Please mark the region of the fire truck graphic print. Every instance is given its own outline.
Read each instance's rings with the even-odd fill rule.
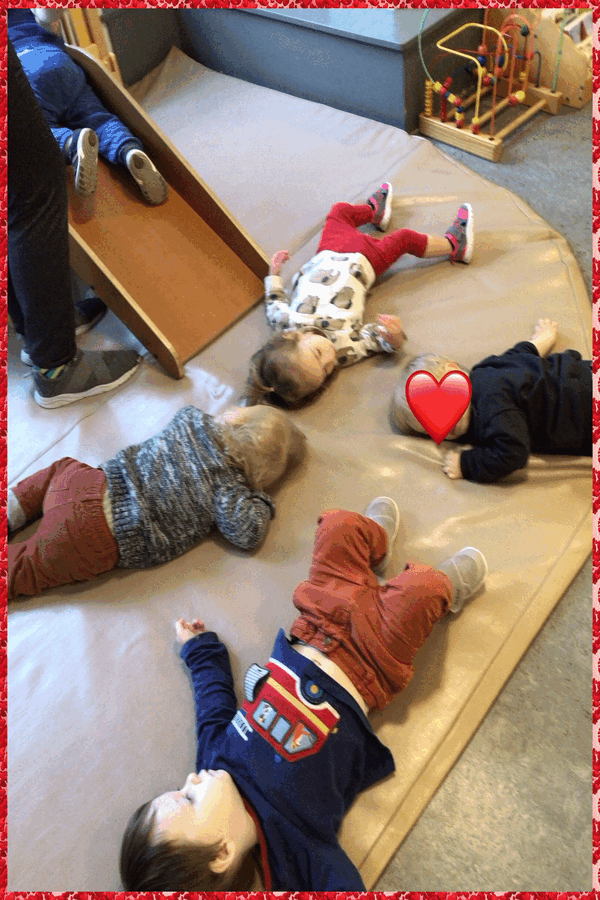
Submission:
[[[266,667],[252,666],[246,675],[245,684],[246,701],[240,711],[253,729],[270,743],[281,756],[290,761],[300,760],[319,751],[339,721],[339,714],[323,697],[323,689],[314,682],[302,678],[278,661],[270,659]]]

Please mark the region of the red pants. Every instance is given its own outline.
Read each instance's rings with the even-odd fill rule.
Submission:
[[[28,520],[43,516],[35,535],[23,542],[8,544],[8,600],[14,599],[20,595],[36,595],[47,589],[73,582],[86,580],[116,567],[119,557],[116,541],[109,528],[102,507],[102,501],[107,485],[104,472],[70,458],[64,458],[20,482],[12,488]]]
[[[327,510],[319,519],[309,580],[300,584],[294,593],[294,604],[301,614],[292,625],[291,635],[322,651],[347,674],[371,710],[382,710],[408,683],[414,674],[413,659],[435,624],[448,610],[452,592],[450,580],[446,575],[427,565],[407,565],[406,569],[384,585],[380,585],[372,569],[384,556],[387,550],[387,534],[376,522],[357,513],[340,510]]]
[[[332,207],[326,219],[317,252],[328,250],[338,252],[357,252],[363,254],[369,261],[378,277],[403,254],[408,253],[419,258],[423,257],[427,247],[427,235],[408,229],[399,229],[379,239],[356,230],[359,226],[371,223],[373,216],[373,208],[367,204],[357,205],[341,202]]]

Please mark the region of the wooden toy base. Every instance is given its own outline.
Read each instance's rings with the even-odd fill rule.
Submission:
[[[557,114],[560,109],[562,98],[560,93],[552,92],[544,88],[529,86],[523,103],[528,107],[519,115],[503,127],[498,128],[498,114],[496,118],[496,129],[493,136],[483,130],[476,134],[472,132],[469,123],[458,129],[453,119],[443,122],[439,117],[422,113],[419,118],[419,129],[420,133],[493,162],[499,162],[503,152],[503,141],[518,128],[540,111]],[[499,101],[496,108],[500,115],[509,103],[506,99],[507,90],[505,84],[500,84],[498,90]],[[480,116],[481,124],[485,126],[492,116],[489,111]],[[465,108],[472,106],[474,95],[463,102]]]
[[[152,159],[170,185],[169,197],[161,206],[148,206],[127,170],[100,161],[98,187],[94,198],[81,199],[74,191],[72,173],[69,169],[71,264],[79,276],[97,289],[98,294],[175,379],[184,376],[183,364],[254,306],[263,294],[263,280],[269,269],[265,256],[142,109],[90,54],[70,46],[68,51],[86,71],[103,102],[139,136]]]
[[[426,115],[422,113],[419,118],[419,130],[421,134],[466,151],[493,162],[499,161],[502,154],[502,142],[495,138],[480,134],[475,135],[467,128],[460,129],[452,122],[442,122],[438,117]]]

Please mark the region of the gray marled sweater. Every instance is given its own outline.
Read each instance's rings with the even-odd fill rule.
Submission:
[[[175,558],[193,547],[215,527],[233,544],[241,549],[253,549],[262,542],[275,508],[273,500],[265,493],[250,489],[241,471],[233,466],[221,448],[218,438],[221,433],[213,418],[192,406],[186,406],[180,410],[159,434],[139,444],[127,447],[101,466],[106,475],[112,510],[114,532],[120,556],[118,566],[128,568],[146,568]]]

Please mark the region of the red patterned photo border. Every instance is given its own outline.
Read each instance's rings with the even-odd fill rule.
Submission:
[[[424,896],[436,900],[556,900],[592,900],[600,888],[600,604],[599,591],[600,569],[600,479],[598,457],[600,446],[600,325],[597,320],[600,294],[600,149],[599,136],[600,58],[598,4],[594,3],[593,77],[594,97],[593,150],[593,221],[594,225],[593,270],[594,442],[593,510],[594,514],[593,561],[593,893],[515,892],[510,893],[470,892],[458,893],[372,892],[368,894],[292,892],[271,894],[244,894],[248,897],[276,897],[282,900],[312,900],[317,897],[344,900],[367,896],[376,900],[416,900]],[[0,19],[0,150],[1,154],[0,181],[2,207],[0,288],[4,299],[0,314],[0,385],[1,389],[0,420],[0,466],[6,487],[7,382],[6,375],[7,331],[6,288],[7,283],[6,196],[6,11],[8,7],[42,5],[54,7],[69,6],[119,8],[169,8],[181,6],[204,8],[370,8],[391,9],[414,8],[454,8],[503,7],[508,3],[492,2],[483,4],[466,0],[425,0],[411,3],[400,0],[299,0],[256,0],[200,0],[184,4],[171,0],[121,0],[81,0],[76,4],[65,2],[8,2],[1,0],[2,12]],[[6,728],[7,696],[6,642],[7,638],[6,571],[6,507],[2,502],[0,527],[3,538],[0,559],[3,592],[0,633],[0,892],[11,900],[123,900],[141,896],[156,898],[164,896],[160,894],[139,895],[122,892],[6,893],[7,875],[7,828],[6,824],[7,742]],[[170,893],[169,898],[217,900],[235,900],[239,893]],[[539,0],[520,0],[518,6],[525,8],[561,8],[564,4]],[[570,6],[583,6],[587,4],[577,3]]]
[[[600,741],[599,730],[600,720],[600,682],[599,678],[600,648],[599,558],[600,542],[599,517],[600,487],[598,454],[600,447],[600,418],[599,414],[600,392],[599,380],[600,362],[600,332],[598,326],[598,316],[600,293],[600,230],[598,226],[600,211],[599,129],[600,125],[598,108],[600,85],[599,32],[600,23],[598,6],[594,7],[593,65],[593,233],[593,322],[594,440],[593,510],[594,518],[593,551],[593,874],[593,887],[596,892],[600,886]]]
[[[0,230],[1,249],[0,288],[2,299],[0,306],[0,375],[1,383],[0,426],[0,464],[3,480],[3,500],[0,512],[0,532],[2,539],[0,561],[2,580],[2,595],[0,629],[0,890],[5,891],[7,880],[7,796],[6,792],[7,776],[7,734],[6,730],[7,708],[7,592],[6,588],[7,570],[7,535],[5,493],[6,483],[7,409],[7,372],[6,365],[8,316],[7,311],[7,241],[6,227],[7,144],[6,49],[7,44],[6,29],[6,16],[4,11],[0,17],[0,74],[1,78],[0,93],[0,150],[1,154],[0,179],[2,222]]]

